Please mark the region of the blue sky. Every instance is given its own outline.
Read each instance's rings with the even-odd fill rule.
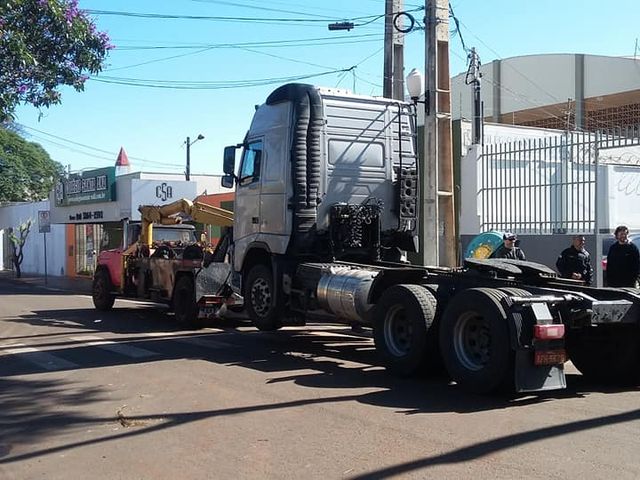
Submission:
[[[93,14],[99,30],[107,31],[116,47],[99,77],[88,81],[84,93],[64,89],[62,104],[40,111],[28,105],[18,108],[17,119],[30,140],[42,144],[54,159],[74,170],[112,165],[121,146],[127,151],[135,170],[184,172],[185,139],[203,134],[206,138],[191,147],[192,173],[221,173],[223,146],[242,141],[256,104],[263,103],[267,95],[288,77],[318,75],[301,81],[326,86],[340,86],[364,94],[381,95],[382,73],[383,18],[344,32],[328,32],[327,23],[366,16],[354,23],[364,23],[384,13],[384,0],[271,0],[79,0],[81,9],[186,16],[249,17],[252,21],[141,18],[123,15]],[[540,53],[582,53],[633,57],[636,38],[640,37],[639,12],[636,0],[623,0],[610,4],[594,1],[452,0],[451,4],[461,24],[461,32],[467,47],[476,47],[483,64],[498,58]],[[416,30],[406,37],[405,72],[414,67],[424,70],[424,33]],[[451,75],[466,70],[465,53],[457,36],[451,38]],[[272,85],[239,86],[237,82],[276,79]],[[175,89],[186,82],[206,82],[204,89]],[[417,0],[405,0],[405,10],[414,10],[425,4]],[[142,81],[170,88],[125,85]],[[264,22],[275,18],[295,21]],[[421,21],[424,12],[412,13]],[[356,65],[354,72],[340,72]],[[276,42],[268,47],[259,43]]]

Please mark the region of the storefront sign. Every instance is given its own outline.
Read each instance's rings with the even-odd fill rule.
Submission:
[[[161,180],[133,179],[131,182],[131,212],[130,219],[135,221],[140,220],[140,215],[138,209],[139,205],[160,205],[170,203],[184,198],[192,201],[197,195],[196,182],[179,180]]]
[[[88,222],[93,221],[102,221],[104,218],[104,212],[101,210],[97,210],[93,211],[82,211],[69,215],[69,222],[84,221]]]
[[[55,190],[55,206],[61,206],[76,205],[89,203],[108,202],[116,200],[115,175],[115,167],[106,167],[70,175],[68,178],[61,179],[56,183]]]

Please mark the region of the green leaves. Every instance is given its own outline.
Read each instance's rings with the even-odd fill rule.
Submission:
[[[106,33],[97,31],[95,26],[85,13],[77,8],[77,0],[0,0],[0,122],[11,120],[17,104],[28,103],[41,108],[61,102],[59,86],[68,85],[81,92],[89,75],[100,72],[109,50],[113,48]]]
[[[63,167],[57,162],[53,161],[45,150],[38,144],[26,141],[19,135],[4,128],[0,127],[0,203],[10,201],[36,201],[46,199],[50,192],[56,179],[63,173]]]

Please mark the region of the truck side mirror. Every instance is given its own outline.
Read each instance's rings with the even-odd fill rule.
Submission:
[[[226,174],[228,175],[224,175],[221,179],[221,186],[225,188],[233,188],[234,184],[234,175],[232,174]]]
[[[224,150],[223,166],[223,170],[225,174],[229,175],[233,175],[235,171],[235,166],[236,146],[227,146]]]

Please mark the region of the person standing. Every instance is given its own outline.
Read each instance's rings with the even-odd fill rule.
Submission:
[[[556,262],[556,266],[562,277],[571,279],[584,281],[588,285],[592,284],[593,270],[591,265],[589,252],[585,248],[585,237],[582,235],[577,235],[573,237],[571,246],[562,251]]]
[[[628,228],[623,225],[617,227],[614,233],[617,241],[610,247],[607,256],[607,284],[611,287],[636,287],[640,271],[640,254],[638,249],[634,244],[629,242],[628,235]]]
[[[508,232],[503,234],[503,245],[498,248],[491,254],[490,258],[503,259],[507,259],[526,260],[524,252],[516,245],[517,236],[512,233]]]

